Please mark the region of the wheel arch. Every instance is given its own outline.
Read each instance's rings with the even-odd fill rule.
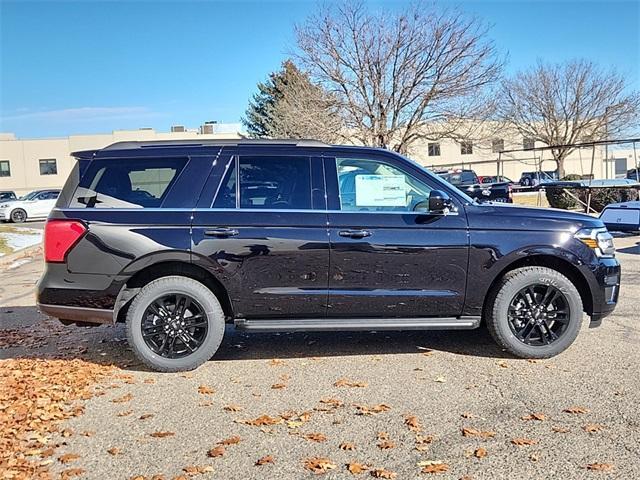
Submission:
[[[219,301],[227,319],[233,318],[233,305],[226,289],[222,284],[213,274],[202,267],[189,262],[176,260],[163,260],[144,267],[131,276],[122,287],[115,302],[114,315],[114,322],[124,322],[128,307],[142,287],[152,281],[162,277],[175,275],[187,277],[200,282],[210,289]]]
[[[504,266],[494,278],[486,292],[482,310],[484,316],[488,303],[491,299],[501,279],[509,272],[522,267],[533,266],[546,267],[556,271],[567,277],[575,286],[579,293],[581,298],[584,310],[590,316],[593,312],[593,298],[591,288],[586,278],[572,262],[563,257],[546,253],[537,253],[539,254],[528,255],[516,259]]]

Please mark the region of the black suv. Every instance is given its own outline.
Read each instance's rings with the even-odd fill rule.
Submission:
[[[330,331],[353,330],[474,329],[484,321],[498,344],[519,357],[546,358],[565,350],[576,338],[586,311],[594,327],[615,308],[621,275],[611,236],[597,218],[565,211],[478,203],[417,164],[389,151],[362,147],[331,146],[312,141],[242,141],[118,143],[100,150],[74,153],[77,162],[45,226],[45,272],[37,287],[37,299],[40,310],[67,323],[100,324],[126,323],[129,344],[144,363],[160,372],[193,369],[213,356],[222,341],[226,322],[246,331]]]

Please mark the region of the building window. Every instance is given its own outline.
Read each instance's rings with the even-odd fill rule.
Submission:
[[[7,177],[11,176],[10,169],[10,162],[6,160],[2,160],[4,161],[0,161],[0,177]]]
[[[461,150],[461,155],[469,155],[473,153],[473,145],[471,141],[464,141],[466,142],[461,142],[460,146]]]
[[[440,156],[441,153],[440,148],[440,144],[438,143],[428,143],[428,156]]]
[[[523,140],[523,149],[528,150],[533,150],[535,147],[535,139],[531,137],[524,137]]]
[[[494,153],[498,153],[504,150],[504,140],[502,139],[496,139],[492,140],[492,152]]]
[[[40,159],[39,161],[40,175],[57,175],[57,164],[55,159]]]

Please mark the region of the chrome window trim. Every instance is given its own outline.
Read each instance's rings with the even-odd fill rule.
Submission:
[[[146,211],[157,212],[177,211],[196,212],[244,212],[267,213],[309,213],[332,214],[340,213],[347,214],[384,214],[407,215],[429,215],[429,213],[408,211],[361,211],[339,210],[315,209],[262,209],[232,208],[130,208],[56,208],[52,211],[64,212],[65,211],[103,211],[107,212],[111,211],[134,212],[142,212]],[[445,213],[436,216],[456,216],[460,213],[456,210]]]

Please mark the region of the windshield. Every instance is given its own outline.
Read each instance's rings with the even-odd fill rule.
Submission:
[[[22,197],[20,197],[20,200],[31,200],[35,198],[40,192],[38,191],[34,191],[27,194]]]

